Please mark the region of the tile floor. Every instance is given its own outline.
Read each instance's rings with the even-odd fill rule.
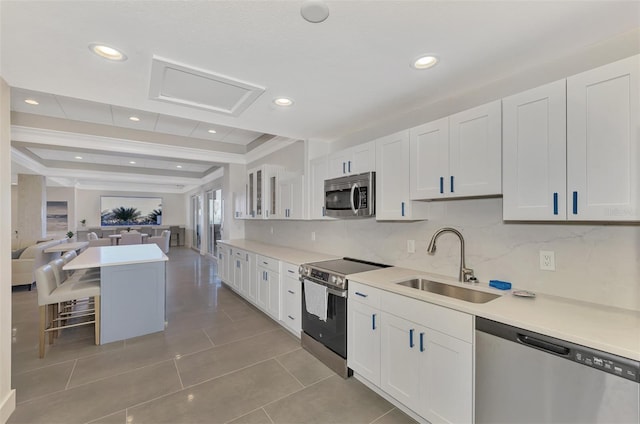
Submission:
[[[301,348],[298,340],[272,320],[216,280],[216,262],[185,248],[172,248],[167,268],[167,306],[168,328],[163,332],[100,346],[92,344],[92,327],[65,330],[52,346],[48,346],[45,358],[39,359],[37,353],[37,293],[25,289],[13,291],[13,322],[12,369],[13,387],[17,389],[17,408],[8,423],[102,423],[106,424],[157,423],[413,423],[412,419],[354,379],[343,380]]]

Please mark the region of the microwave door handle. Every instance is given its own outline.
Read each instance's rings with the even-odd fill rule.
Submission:
[[[354,214],[356,214],[358,213],[359,205],[360,207],[359,202],[357,208],[354,202],[354,194],[355,190],[359,189],[359,188],[357,184],[353,184],[352,188],[351,186],[350,198],[351,208]],[[358,195],[358,199],[359,201],[359,197]]]

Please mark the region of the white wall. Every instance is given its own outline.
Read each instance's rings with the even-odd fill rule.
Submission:
[[[11,265],[10,260],[12,221],[10,214],[12,210],[10,135],[10,88],[0,76],[0,423],[5,423],[15,408],[15,390],[11,390],[11,312],[12,308],[11,283]]]
[[[435,231],[442,227],[449,226],[459,229],[465,237],[467,266],[473,268],[477,277],[484,283],[493,278],[512,282],[514,287],[611,306],[640,310],[640,224],[614,225],[508,223],[502,222],[502,199],[494,198],[434,202],[430,204],[432,218],[428,221],[408,223],[394,222],[377,222],[373,219],[325,221],[286,221],[245,221],[246,238],[285,246],[343,256],[349,256],[453,277],[457,277],[459,266],[459,243],[455,236],[446,234],[438,239],[437,251],[433,256],[426,253],[427,244]],[[539,270],[539,250],[555,251],[556,272]],[[416,253],[407,254],[407,240],[415,240]],[[311,241],[311,231],[316,232],[316,242]],[[269,234],[272,226],[275,234]]]
[[[79,220],[83,219],[87,220],[86,227],[91,227],[100,226],[100,196],[122,196],[143,197],[147,196],[139,192],[115,191],[87,190],[77,189],[76,192],[76,212],[74,224],[79,227]],[[187,213],[184,206],[184,194],[152,193],[146,197],[162,197],[163,201],[163,214],[162,225],[176,225],[185,226],[188,222],[187,217]]]

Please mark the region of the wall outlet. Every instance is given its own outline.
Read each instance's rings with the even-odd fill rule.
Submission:
[[[317,232],[313,231],[311,233],[311,241],[315,241],[316,239],[316,233]]]
[[[415,253],[415,240],[407,240],[407,252],[410,253]]]
[[[542,270],[555,271],[555,255],[554,251],[539,251],[540,259],[540,269]]]

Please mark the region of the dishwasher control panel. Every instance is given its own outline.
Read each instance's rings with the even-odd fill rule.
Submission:
[[[640,369],[630,360],[628,364],[618,360],[613,360],[604,355],[583,351],[576,349],[573,353],[573,360],[590,367],[599,369],[601,371],[616,375],[636,382],[640,382]]]

